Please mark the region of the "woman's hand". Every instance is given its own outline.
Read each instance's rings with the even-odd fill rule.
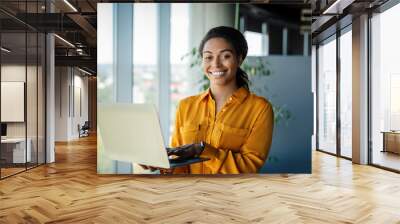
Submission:
[[[167,152],[168,155],[171,160],[185,160],[191,158],[195,158],[200,156],[204,149],[204,143],[202,142],[200,143],[188,144],[173,148],[166,148]],[[159,169],[161,174],[172,174],[174,169],[172,168],[168,169],[150,166],[143,165],[139,164],[142,168],[147,170],[149,169],[153,172]],[[171,158],[175,156],[177,158]]]
[[[184,145],[178,147],[172,148],[167,148],[167,153],[169,157],[175,156],[177,157],[176,160],[183,160],[191,158],[195,158],[200,156],[204,149],[204,144],[202,141],[201,143],[197,143]]]
[[[153,172],[157,170],[161,171],[160,172],[160,174],[172,174],[174,169],[172,168],[169,169],[157,167],[152,166],[148,166],[139,164],[142,168],[148,170],[150,169],[151,172]]]

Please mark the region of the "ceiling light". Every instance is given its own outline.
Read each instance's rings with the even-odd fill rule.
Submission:
[[[327,8],[322,14],[326,14],[324,15],[331,14],[342,14],[344,9],[353,3],[356,0],[337,0]]]
[[[325,10],[324,11],[322,14],[326,14],[331,13],[332,9],[335,9],[340,1],[341,0],[337,0]]]
[[[78,10],[69,2],[67,1],[69,0],[64,0],[64,1],[73,11],[78,12]]]
[[[1,51],[3,51],[7,53],[10,53],[12,51],[4,47],[1,47]]]
[[[79,70],[84,73],[90,76],[93,75],[87,71],[82,69],[78,67],[78,71]]]
[[[74,45],[65,39],[60,36],[56,34],[53,35],[68,45],[74,48],[75,48],[75,45]]]

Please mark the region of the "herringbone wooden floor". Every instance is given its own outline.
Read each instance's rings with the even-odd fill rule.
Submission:
[[[230,176],[218,177],[188,177],[116,176],[101,176],[96,174],[96,141],[94,136],[66,144],[56,144],[56,163],[40,167],[0,181],[0,223],[180,223],[374,223],[400,223],[400,175],[368,166],[352,165],[350,161],[336,158],[316,151],[313,155],[313,175],[257,175],[234,177]]]

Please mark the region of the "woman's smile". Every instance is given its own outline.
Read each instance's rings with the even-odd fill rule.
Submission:
[[[238,57],[234,49],[225,39],[221,38],[212,38],[205,43],[203,51],[203,60],[202,64],[204,72],[207,75],[211,82],[211,85],[226,86],[231,86],[236,84],[236,72],[239,66],[239,62]]]
[[[217,78],[220,77],[224,76],[226,73],[226,71],[212,71],[214,72],[209,72],[209,76],[210,75]]]

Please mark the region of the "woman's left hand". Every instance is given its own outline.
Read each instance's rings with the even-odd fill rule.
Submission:
[[[156,167],[143,165],[139,164],[142,168],[148,170],[149,168],[151,172],[153,172],[157,170],[161,171],[160,172],[160,174],[172,174],[174,169],[172,168],[169,169]]]
[[[174,155],[183,160],[185,159],[199,157],[203,151],[204,149],[204,145],[201,143],[193,143],[195,144],[190,144],[184,145],[174,148],[168,148],[167,151],[168,156]]]

